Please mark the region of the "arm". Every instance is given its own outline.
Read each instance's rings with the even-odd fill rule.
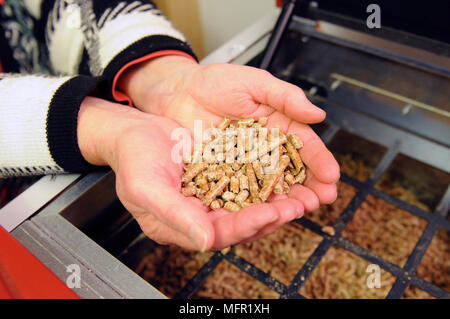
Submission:
[[[65,171],[74,172],[82,172],[92,167],[82,156],[78,147],[76,130],[77,124],[77,113],[84,98],[96,87],[101,79],[83,76],[52,77],[39,75],[30,75],[26,76],[2,74],[0,78],[0,150],[0,177],[60,173]]]
[[[115,88],[115,80],[121,73],[132,65],[153,57],[168,54],[187,56],[193,61],[195,57],[184,38],[156,8],[151,1],[82,1],[70,5],[63,1],[30,1],[26,2],[8,1],[0,9],[0,58],[6,72],[51,72],[65,77],[3,75],[0,84],[0,97],[2,101],[0,109],[2,130],[0,140],[4,150],[0,156],[1,176],[7,176],[54,173],[65,171],[80,172],[90,167],[79,154],[75,130],[78,110],[81,102],[101,80],[91,75],[102,75],[102,97],[127,102],[127,97]],[[83,77],[73,76],[79,72],[88,76]],[[21,42],[29,43],[26,47]]]

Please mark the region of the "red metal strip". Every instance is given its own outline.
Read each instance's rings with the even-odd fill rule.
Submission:
[[[49,299],[79,299],[79,297],[70,289],[65,284],[11,235],[4,229],[0,225],[0,298]]]

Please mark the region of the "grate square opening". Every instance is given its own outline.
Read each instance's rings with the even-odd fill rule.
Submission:
[[[322,237],[296,223],[290,223],[285,225],[272,235],[262,238],[256,241],[235,246],[235,253],[270,275],[274,278],[287,285],[289,284],[322,240]]]
[[[207,278],[203,284],[194,294],[191,298],[196,299],[242,299],[258,299],[262,298],[267,299],[274,299],[279,298],[279,294],[255,279],[226,260],[222,260],[216,268]]]
[[[342,236],[364,248],[369,250],[388,261],[401,267],[404,265],[422,234],[426,226],[426,221],[406,211],[392,205],[382,200],[369,195],[356,212],[352,219],[344,230]]]
[[[363,298],[372,299],[385,298],[396,279],[394,275],[380,268],[380,288],[369,288],[367,281],[370,275],[373,274],[373,270],[368,269],[370,262],[338,246],[332,246],[324,256],[305,283],[300,289],[299,293],[308,298],[318,298],[322,299],[335,298],[345,299],[356,298]]]
[[[370,175],[373,170],[386,152],[386,148],[349,132],[344,130],[339,130],[330,142],[328,146],[338,162],[341,168],[341,172],[358,180],[364,182]]]
[[[449,292],[450,292],[450,231],[440,228],[432,240],[415,273],[420,277],[428,281]]]
[[[431,212],[435,209],[445,192],[450,182],[450,174],[409,157],[399,153],[389,168],[376,185],[377,188],[408,203],[416,206],[426,211]]]
[[[317,210],[310,212],[305,212],[304,216],[313,221],[323,226],[333,226],[336,221],[339,217],[343,211],[348,205],[357,192],[356,188],[346,183],[342,182],[338,182],[337,186],[338,188],[338,197],[334,203],[330,205],[321,205]]]

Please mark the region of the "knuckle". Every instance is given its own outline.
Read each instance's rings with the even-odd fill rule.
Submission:
[[[125,197],[136,203],[145,203],[149,195],[149,191],[141,181],[135,178],[125,178],[117,187]]]
[[[273,76],[269,71],[262,69],[258,69],[260,73],[260,76],[271,78],[273,78]]]

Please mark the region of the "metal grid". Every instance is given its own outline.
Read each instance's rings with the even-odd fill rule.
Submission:
[[[288,285],[282,283],[243,258],[235,254],[232,250],[224,255],[219,252],[215,253],[180,291],[175,298],[188,298],[192,296],[219,264],[222,260],[226,260],[279,294],[281,299],[292,298],[306,298],[298,292],[332,245],[336,245],[374,264],[396,276],[396,280],[387,296],[389,299],[401,297],[409,284],[413,285],[438,298],[450,298],[450,293],[432,283],[417,276],[415,272],[427,250],[434,236],[441,227],[450,231],[450,222],[445,218],[448,212],[450,200],[450,186],[447,190],[434,212],[430,213],[379,190],[374,187],[377,182],[386,171],[398,153],[401,145],[397,142],[394,147],[389,148],[370,176],[365,182],[361,182],[345,174],[340,177],[342,181],[356,187],[358,191],[341,214],[333,226],[335,230],[335,236],[330,236],[322,232],[322,226],[304,217],[293,221],[324,237],[313,253]],[[355,214],[357,210],[369,194],[381,199],[399,208],[426,220],[428,223],[426,227],[404,266],[400,267],[342,237],[341,233]],[[334,124],[330,124],[329,128],[320,136],[327,144],[340,128]]]
[[[180,291],[174,298],[189,298],[203,283],[219,264],[222,260],[226,260],[279,294],[281,299],[292,298],[307,298],[298,292],[311,275],[331,246],[336,245],[382,268],[397,277],[387,296],[388,299],[401,298],[407,287],[411,284],[438,298],[450,298],[450,293],[430,282],[418,277],[415,273],[433,238],[441,227],[450,232],[450,221],[446,219],[450,204],[450,185],[433,213],[429,213],[421,209],[375,188],[376,183],[382,177],[398,154],[402,152],[420,161],[433,165],[432,156],[422,154],[428,151],[440,151],[444,158],[449,149],[445,146],[432,143],[418,136],[395,128],[379,122],[360,113],[318,97],[310,96],[313,102],[327,111],[328,115],[333,121],[321,135],[322,139],[327,145],[340,129],[350,129],[352,133],[367,139],[367,134],[374,134],[370,137],[388,149],[366,181],[361,182],[343,173],[340,180],[355,187],[358,191],[333,225],[335,232],[335,236],[330,236],[322,232],[322,226],[305,217],[294,221],[324,238],[288,285],[282,283],[243,258],[235,254],[232,250],[225,255],[217,251]],[[341,233],[369,194],[385,201],[401,209],[426,220],[428,223],[403,267],[397,266],[375,254],[342,237]],[[283,35],[287,29],[293,13],[296,1],[286,1],[261,60],[260,68],[269,69]],[[421,146],[417,149],[410,151],[411,143]],[[372,127],[372,133],[363,133],[366,127]],[[364,128],[358,130],[354,127]]]

